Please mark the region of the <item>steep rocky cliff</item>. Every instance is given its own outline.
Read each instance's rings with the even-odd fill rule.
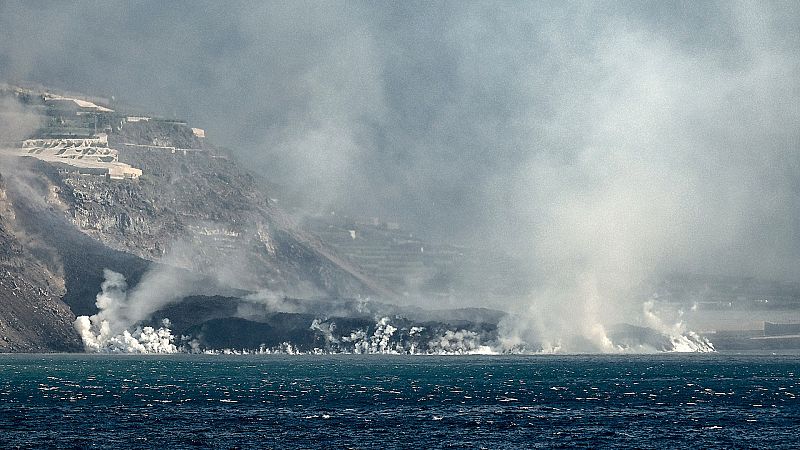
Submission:
[[[111,136],[112,145],[120,150],[120,160],[141,168],[145,174],[138,180],[113,180],[103,176],[81,174],[31,159],[15,157],[13,162],[0,164],[0,173],[4,178],[0,200],[0,351],[68,351],[82,348],[72,325],[76,315],[96,314],[95,300],[106,268],[123,274],[134,287],[143,275],[159,265],[168,265],[192,283],[192,294],[226,294],[265,291],[303,297],[317,296],[340,297],[391,293],[347,263],[317,239],[302,232],[272,203],[250,175],[227,157],[218,155],[209,145],[199,145],[185,126],[143,124],[131,124]],[[176,144],[203,147],[186,150],[168,148]],[[156,137],[159,146],[148,145]]]
[[[73,351],[80,350],[82,346],[71,325],[75,317],[69,307],[61,299],[65,293],[63,275],[52,248],[47,247],[28,234],[19,226],[14,208],[10,201],[4,180],[0,176],[0,352]]]

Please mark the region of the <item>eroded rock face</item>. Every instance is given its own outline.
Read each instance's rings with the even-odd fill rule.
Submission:
[[[23,232],[17,221],[17,215],[9,198],[4,180],[0,179],[0,352],[78,351],[82,348],[79,339],[71,327],[75,317],[70,309],[61,299],[65,291],[63,276],[55,254],[52,249]]]

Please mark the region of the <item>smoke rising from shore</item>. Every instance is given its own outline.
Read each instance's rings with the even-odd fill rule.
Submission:
[[[324,208],[390,216],[432,235],[479,247],[504,249],[524,262],[536,286],[524,301],[500,306],[515,312],[515,319],[504,324],[509,340],[539,341],[555,347],[614,349],[608,329],[618,321],[644,325],[649,321],[636,290],[644,281],[677,271],[800,281],[800,169],[800,108],[800,7],[784,2],[633,2],[510,4],[469,3],[325,4],[135,2],[101,5],[91,2],[71,6],[10,3],[2,5],[0,36],[3,42],[20,42],[13,36],[31,36],[16,46],[0,46],[0,77],[38,81],[91,92],[101,91],[190,118],[267,178],[293,186],[298,196]],[[91,28],[98,38],[90,40],[68,30]]]
[[[148,318],[153,311],[143,306],[153,301],[149,299],[148,290],[136,290],[129,292],[125,277],[121,274],[107,269],[103,271],[105,279],[101,286],[102,291],[97,295],[96,305],[99,313],[89,316],[78,316],[74,323],[74,328],[81,337],[86,351],[91,352],[136,353],[174,353],[178,351],[175,340],[170,331],[168,322],[157,330],[152,327],[142,327],[138,322]]]

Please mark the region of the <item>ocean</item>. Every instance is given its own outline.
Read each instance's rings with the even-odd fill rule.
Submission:
[[[260,355],[0,355],[0,448],[497,448],[577,447],[694,448],[799,448],[800,440],[800,357],[794,355],[695,354],[530,356]]]

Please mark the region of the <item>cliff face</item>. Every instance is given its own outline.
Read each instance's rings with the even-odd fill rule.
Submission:
[[[326,255],[322,244],[306,236],[278,209],[269,203],[266,193],[262,192],[250,176],[231,161],[205,152],[173,153],[162,149],[128,148],[122,152],[121,159],[142,169],[146,175],[136,182],[111,180],[70,174],[63,175],[56,187],[68,220],[78,229],[110,248],[132,254],[146,260],[157,261],[167,258],[169,264],[206,275],[225,277],[223,281],[240,289],[255,290],[267,289],[293,295],[316,295],[349,296],[369,292],[369,288],[350,271]]]
[[[62,300],[65,290],[63,279],[58,262],[52,259],[55,255],[52,249],[42,245],[25,233],[19,225],[4,182],[0,179],[0,352],[76,351],[82,348],[79,340],[72,327],[75,317],[71,310]]]
[[[13,165],[0,164],[0,173],[5,177],[0,204],[0,351],[80,351],[79,339],[72,326],[75,316],[96,314],[95,300],[106,268],[125,274],[132,286],[155,264],[165,264],[182,269],[192,279],[201,280],[194,293],[209,294],[268,290],[282,295],[343,297],[387,291],[337,257],[327,246],[300,231],[268,198],[251,177],[233,161],[207,150],[185,151],[167,148],[175,143],[197,145],[182,127],[128,124],[124,133],[111,134],[112,145],[120,150],[120,160],[143,169],[144,175],[138,180],[112,180],[102,176],[79,174],[54,167],[40,161],[17,159]],[[154,135],[159,147],[150,145]]]

